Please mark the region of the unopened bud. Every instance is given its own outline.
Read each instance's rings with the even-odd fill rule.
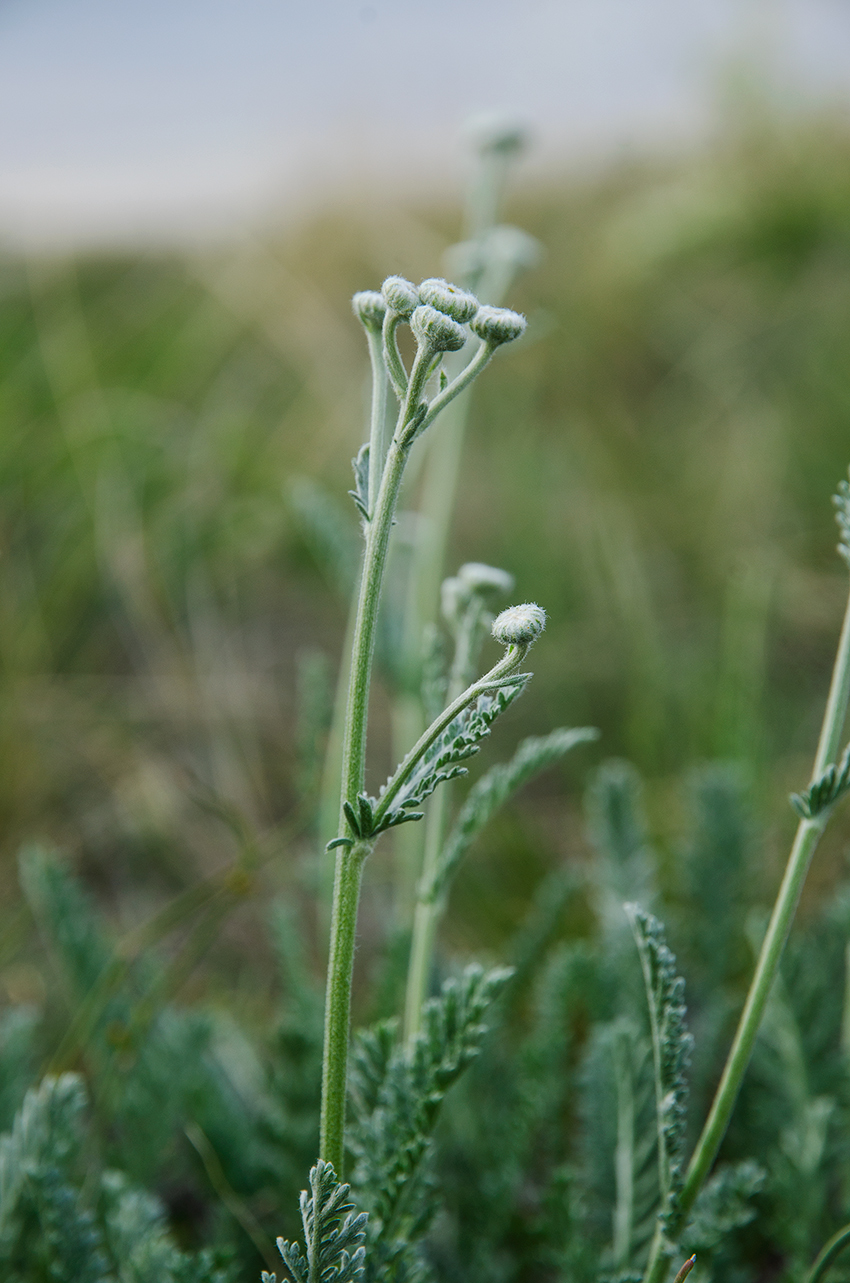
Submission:
[[[469,321],[476,315],[479,306],[478,301],[471,293],[465,291],[441,278],[428,278],[419,285],[419,296],[422,303],[429,305],[461,324]]]
[[[477,114],[466,124],[466,131],[474,145],[481,153],[492,152],[508,155],[517,153],[525,147],[528,137],[528,132],[521,122],[514,117],[503,113],[490,112]]]
[[[466,563],[458,570],[458,578],[473,593],[493,592],[506,593],[511,592],[514,586],[514,577],[505,571],[482,563]]]
[[[401,276],[391,276],[384,281],[381,292],[389,310],[405,319],[409,318],[411,314],[419,303],[419,294],[414,284]]]
[[[435,352],[460,350],[465,344],[467,336],[462,326],[443,313],[428,305],[419,305],[412,313],[409,323],[420,346],[430,348]]]
[[[386,310],[386,304],[382,295],[375,291],[360,291],[352,297],[352,308],[355,315],[367,329],[379,330],[382,326]]]
[[[525,317],[509,309],[482,305],[470,324],[470,329],[481,339],[493,347],[516,339],[524,332],[527,324]]]
[[[503,645],[528,646],[537,639],[545,628],[546,618],[545,610],[534,603],[527,603],[508,608],[498,615],[492,624],[492,636]]]

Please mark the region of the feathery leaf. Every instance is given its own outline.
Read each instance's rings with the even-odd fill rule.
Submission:
[[[676,958],[667,945],[662,924],[635,904],[629,904],[626,909],[638,949],[648,1000],[653,1051],[656,1098],[659,1179],[662,1218],[666,1221],[675,1212],[682,1181],[681,1175],[688,1089],[686,1077],[693,1041],[685,1026],[684,980],[676,974]]]
[[[801,818],[814,819],[843,796],[850,788],[850,745],[848,745],[838,764],[830,764],[821,776],[816,780],[801,794],[792,794],[790,800],[794,809]]]
[[[333,1166],[320,1159],[310,1171],[310,1191],[302,1191],[300,1202],[306,1254],[297,1245],[278,1237],[277,1246],[294,1283],[355,1283],[364,1273],[365,1249],[363,1245],[368,1214],[357,1212],[350,1195],[350,1185],[338,1182]],[[276,1276],[263,1273],[263,1279],[276,1283]]]
[[[558,728],[545,737],[529,737],[521,743],[510,762],[492,767],[472,788],[445,843],[438,867],[429,886],[423,889],[423,898],[436,899],[442,894],[471,844],[501,806],[520,788],[537,774],[551,765],[576,746],[599,738],[596,728]]]

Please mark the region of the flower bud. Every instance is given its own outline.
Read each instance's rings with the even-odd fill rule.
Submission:
[[[527,603],[508,608],[498,615],[492,625],[492,636],[503,645],[528,646],[537,639],[545,628],[546,616],[545,610],[534,603]]]
[[[381,292],[389,310],[404,319],[408,319],[419,302],[419,297],[417,289],[411,282],[400,276],[391,276],[384,281]]]
[[[379,330],[382,326],[386,310],[386,304],[382,295],[375,291],[360,291],[352,297],[352,308],[355,315],[367,329]]]
[[[467,336],[462,326],[443,313],[428,305],[419,305],[412,313],[409,323],[420,346],[429,348],[435,352],[460,350],[465,344]]]
[[[420,283],[419,290],[419,297],[422,303],[429,305],[461,324],[470,321],[475,315],[479,307],[477,299],[470,293],[461,289],[441,278],[429,278]]]
[[[458,579],[473,593],[495,592],[504,593],[510,593],[514,586],[514,577],[505,571],[482,563],[466,563],[458,570]]]
[[[470,324],[471,330],[481,339],[493,347],[516,339],[524,332],[527,323],[525,317],[509,309],[482,305]]]
[[[467,122],[466,131],[472,142],[479,152],[484,154],[488,152],[509,155],[518,153],[526,146],[528,136],[526,128],[515,117],[502,113],[479,113]]]
[[[443,580],[441,587],[441,610],[444,617],[450,624],[457,624],[462,612],[468,603],[469,599],[469,590],[459,577],[452,576]]]

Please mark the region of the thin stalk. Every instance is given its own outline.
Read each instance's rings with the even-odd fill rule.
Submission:
[[[374,508],[379,489],[390,438],[387,416],[389,378],[383,356],[382,334],[367,326],[366,330],[372,373],[372,393],[370,423],[369,482],[369,505],[371,512]]]
[[[818,1283],[825,1272],[844,1248],[850,1241],[850,1225],[846,1225],[835,1234],[827,1243],[817,1257],[806,1278],[805,1283]]]
[[[691,1160],[679,1201],[674,1233],[682,1227],[705,1181],[724,1137],[753,1049],[812,857],[831,814],[831,807],[814,818],[800,821],[737,1030],[707,1119]],[[813,771],[813,779],[817,779],[836,756],[840,745],[850,692],[850,604],[848,600]],[[657,1231],[643,1283],[662,1283],[669,1267],[670,1245],[664,1235]]]
[[[430,801],[425,822],[425,840],[421,874],[417,888],[406,990],[404,1021],[404,1039],[409,1046],[421,1029],[422,1013],[428,990],[437,928],[445,897],[433,893],[434,878],[438,868],[448,821],[451,785],[446,782]],[[474,640],[479,634],[483,605],[478,601],[478,608],[469,610],[458,634],[448,689],[448,700],[455,701],[469,681],[474,659]]]
[[[434,899],[419,896],[414,911],[413,932],[407,978],[404,1020],[404,1038],[408,1048],[414,1041],[422,1028],[422,1013],[427,994],[431,971],[434,943],[439,914],[435,911]],[[429,851],[427,844],[422,877],[423,883],[428,875],[427,868]]]

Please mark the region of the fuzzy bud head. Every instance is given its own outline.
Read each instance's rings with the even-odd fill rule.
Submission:
[[[500,613],[492,624],[492,636],[503,645],[528,646],[536,640],[545,628],[546,618],[545,610],[534,603],[526,603],[508,608]]]
[[[512,591],[514,584],[514,577],[504,570],[481,563],[472,562],[463,564],[458,571],[458,578],[468,589],[472,593],[482,593],[495,592],[507,594]]]
[[[401,276],[391,276],[384,281],[381,292],[389,310],[404,319],[408,318],[419,303],[419,294],[414,284]]]
[[[382,326],[386,310],[386,304],[382,295],[376,291],[359,291],[352,297],[352,308],[355,315],[367,329],[379,330]]]
[[[519,153],[526,145],[528,138],[527,130],[519,120],[512,116],[502,113],[489,112],[476,115],[467,123],[466,131],[476,149],[482,154],[493,153],[509,156]]]
[[[524,316],[509,309],[482,305],[470,325],[471,330],[481,339],[492,346],[500,345],[514,340],[522,335],[525,330],[527,322]]]
[[[464,346],[467,336],[462,326],[448,316],[429,305],[423,304],[415,308],[410,318],[410,325],[420,346],[429,348],[435,352],[450,351],[458,351]]]
[[[429,305],[461,324],[468,322],[476,315],[479,305],[474,295],[440,278],[429,278],[420,283],[419,290],[419,297],[422,303]]]

